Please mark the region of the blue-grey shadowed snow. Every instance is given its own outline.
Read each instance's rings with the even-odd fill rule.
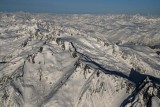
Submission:
[[[36,12],[55,13],[60,13],[64,14],[73,13],[83,13],[108,14],[106,13],[112,14],[116,13],[123,14],[138,14],[136,13],[145,14],[149,14],[160,15],[160,0],[1,0],[0,3],[0,11],[15,12],[19,11],[32,12]]]
[[[130,72],[130,75],[129,76],[121,72],[117,71],[110,70],[104,67],[102,67],[104,66],[92,60],[90,57],[79,52],[76,53],[79,54],[81,58],[80,57],[81,61],[88,63],[86,64],[89,64],[87,65],[96,69],[98,69],[103,72],[107,74],[113,75],[124,78],[128,80],[136,85],[136,87],[147,77],[155,83],[160,84],[160,78],[157,78],[150,75],[144,74],[142,74],[132,68]]]
[[[130,102],[134,101],[135,98],[139,91],[140,91],[144,88],[145,84],[147,84],[149,81],[144,82],[144,81],[147,77],[153,84],[160,84],[160,79],[152,76],[150,75],[142,74],[132,68],[130,72],[130,75],[128,76],[125,74],[121,72],[117,71],[113,71],[103,67],[103,65],[101,65],[91,59],[87,56],[81,53],[77,52],[77,53],[81,55],[82,59],[81,57],[81,60],[88,63],[88,66],[93,67],[100,70],[101,71],[107,74],[113,75],[124,78],[128,80],[133,83],[134,83],[134,84],[136,87],[134,91],[121,103],[120,107],[124,107]]]
[[[155,86],[155,82],[156,84],[160,84],[160,79],[149,75],[144,74],[140,74],[140,73],[133,69],[131,69],[131,72],[129,78],[130,76],[131,81],[135,81],[133,82],[137,83],[135,90],[134,90],[130,96],[129,96],[122,102],[120,107],[124,107],[129,103],[135,100],[135,97],[138,95],[139,91],[143,89],[148,82],[151,81]],[[145,81],[143,81],[147,79],[148,77],[149,81]],[[152,99],[149,99],[149,103],[151,100]],[[146,106],[149,107],[151,106]],[[152,98],[151,96],[150,98]]]

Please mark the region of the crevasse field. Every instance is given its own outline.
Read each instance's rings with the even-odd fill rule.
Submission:
[[[152,16],[130,15],[87,15],[89,14],[79,15],[34,14],[26,13],[0,13],[0,107],[160,107],[160,17]]]

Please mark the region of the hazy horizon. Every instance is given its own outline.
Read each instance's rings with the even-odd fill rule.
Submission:
[[[44,0],[46,1],[40,0],[33,0],[35,1],[30,0],[26,1],[18,0],[1,0],[0,7],[0,12],[21,12],[40,13],[44,13],[63,14],[134,14],[153,15],[160,15],[160,8],[159,3],[160,5],[160,0],[117,0],[91,0],[93,1],[87,0]]]

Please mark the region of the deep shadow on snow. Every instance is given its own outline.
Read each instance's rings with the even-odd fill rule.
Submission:
[[[152,76],[151,75],[143,74],[139,73],[139,72],[132,68],[130,72],[130,75],[128,76],[125,74],[121,72],[115,71],[110,70],[103,67],[104,66],[94,61],[86,55],[83,54],[79,52],[76,53],[80,55],[80,60],[87,63],[89,67],[97,69],[105,73],[106,74],[108,74],[118,76],[126,79],[133,83],[134,83],[135,87],[136,87],[134,91],[121,103],[120,107],[124,107],[130,102],[134,101],[135,98],[138,94],[145,86],[149,81],[144,82],[145,79],[148,78],[149,78],[150,81],[154,84],[160,84],[160,79]],[[150,104],[151,106],[151,96],[148,101],[149,102],[149,106],[148,104],[147,102],[147,107],[149,107]]]

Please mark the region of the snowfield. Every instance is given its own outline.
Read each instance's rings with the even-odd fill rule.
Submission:
[[[130,15],[87,15],[89,14],[80,15],[32,14],[19,12],[21,13],[0,13],[0,107],[160,107],[160,17],[152,16]]]

